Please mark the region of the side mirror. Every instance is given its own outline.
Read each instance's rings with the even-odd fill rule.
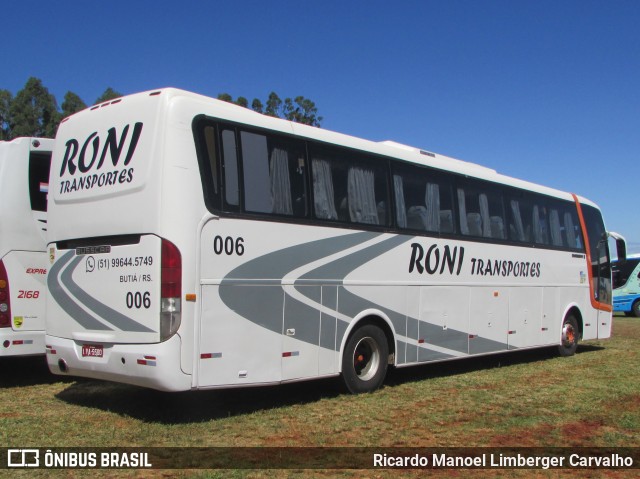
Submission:
[[[614,239],[616,243],[616,246],[618,261],[619,264],[625,264],[627,256],[626,241],[624,237],[616,233],[612,232],[608,232],[608,236]]]

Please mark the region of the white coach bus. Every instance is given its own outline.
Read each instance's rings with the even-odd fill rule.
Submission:
[[[46,274],[49,263],[46,256],[47,195],[53,140],[40,138],[19,138],[12,141],[0,141],[0,357],[41,354],[45,354],[45,341]]]
[[[564,355],[574,354],[579,339],[608,338],[612,330],[611,277],[607,236],[599,209],[584,198],[499,175],[493,170],[390,142],[376,143],[258,114],[237,106],[175,89],[164,89],[127,96],[77,113],[59,126],[52,166],[48,245],[51,258],[46,341],[48,364],[54,373],[112,380],[169,391],[271,384],[341,375],[349,392],[371,391],[381,385],[389,365],[398,367],[557,344]]]

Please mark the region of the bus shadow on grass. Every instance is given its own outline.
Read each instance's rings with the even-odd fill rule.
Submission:
[[[133,386],[102,381],[75,378],[73,383],[55,395],[57,399],[69,404],[109,411],[143,421],[165,424],[183,424],[203,422],[248,414],[265,410],[276,409],[293,405],[302,405],[336,397],[344,393],[339,378],[323,379],[272,386],[238,388],[222,390],[210,390],[169,393]],[[384,384],[387,388],[440,377],[452,376],[482,370],[544,361],[557,357],[556,348],[538,349],[505,353],[398,369],[391,369]],[[592,345],[581,345],[576,354],[589,354],[605,348]]]
[[[385,382],[388,387],[436,378],[456,375],[479,371],[545,361],[559,357],[556,346],[540,348],[517,351],[504,352],[482,356],[466,357],[456,360],[429,363],[413,367],[391,369]],[[603,347],[589,344],[581,344],[578,348],[576,354],[587,354],[603,350]]]
[[[53,375],[48,368],[45,356],[39,356],[7,357],[0,358],[0,389],[4,390],[14,388],[41,385],[58,383],[59,382],[71,382],[69,378]]]
[[[56,398],[70,404],[113,412],[147,422],[156,422],[164,424],[183,424],[203,422],[248,414],[263,410],[275,409],[292,405],[300,405],[315,402],[323,398],[336,397],[342,393],[338,382],[334,379],[323,379],[282,385],[238,388],[219,390],[205,390],[169,393],[133,386],[102,381],[80,379],[57,394]]]

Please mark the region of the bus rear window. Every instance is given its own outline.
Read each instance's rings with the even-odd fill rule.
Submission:
[[[51,157],[51,153],[39,153],[31,153],[29,163],[29,190],[31,209],[37,211],[46,212],[47,208],[47,202],[49,177]]]

